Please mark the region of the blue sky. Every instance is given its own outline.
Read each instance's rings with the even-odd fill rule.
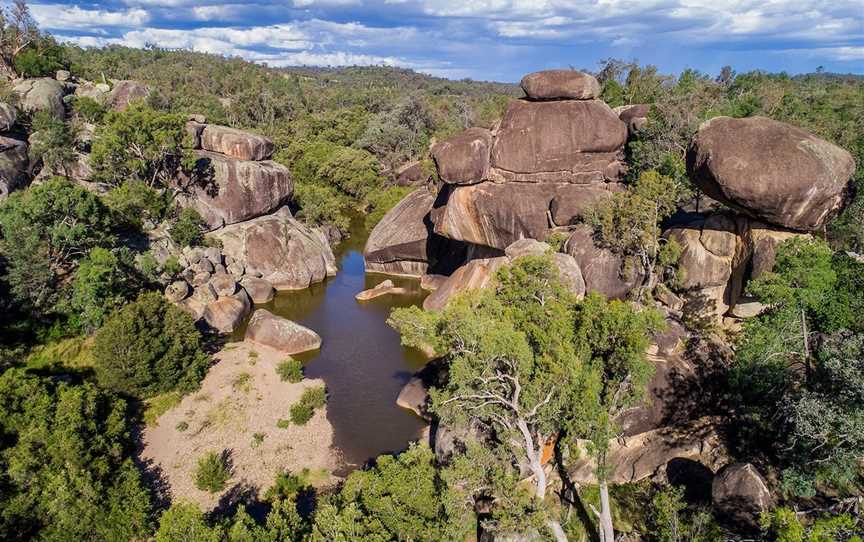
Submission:
[[[612,57],[654,64],[668,74],[692,67],[714,75],[727,63],[740,72],[756,68],[794,73],[809,72],[821,65],[828,71],[864,73],[864,0],[338,0],[287,0],[276,2],[196,0],[109,0],[101,2],[72,2],[30,3],[32,13],[41,27],[61,39],[87,46],[118,43],[141,48],[150,42],[166,48],[181,48],[237,56],[274,66],[380,64],[402,66],[444,77],[517,82],[524,73],[554,67],[597,68],[599,60]]]

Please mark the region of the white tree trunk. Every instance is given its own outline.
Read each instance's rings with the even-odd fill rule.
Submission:
[[[600,498],[599,529],[600,539],[601,542],[614,542],[614,531],[607,483],[604,479],[599,482]]]

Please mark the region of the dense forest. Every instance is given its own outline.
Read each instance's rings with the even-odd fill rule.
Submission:
[[[436,149],[469,129],[498,130],[513,104],[532,103],[518,84],[448,80],[390,67],[274,68],[198,52],[119,47],[83,48],[59,43],[38,29],[20,1],[0,18],[0,53],[5,77],[0,86],[0,183],[0,536],[3,540],[312,541],[566,540],[684,542],[738,540],[801,542],[862,540],[864,476],[864,78],[855,75],[748,72],[662,74],[656,67],[611,58],[583,70],[598,82],[599,100],[614,108],[644,107],[621,152],[620,189],[561,225],[554,204],[542,204],[543,237],[524,256],[487,242],[480,257],[496,258],[488,288],[463,288],[434,311],[415,306],[394,309],[388,320],[406,346],[431,353],[447,377],[430,387],[422,410],[433,426],[459,436],[446,453],[422,440],[322,483],[313,469],[280,472],[254,494],[231,493],[232,460],[214,449],[197,452],[188,483],[218,504],[208,507],[173,497],[142,456],[142,433],[162,415],[195,395],[231,349],[231,332],[265,335],[249,308],[261,283],[297,280],[237,258],[231,245],[248,220],[272,219],[302,242],[303,258],[312,261],[301,288],[334,275],[332,249],[361,229],[384,228],[421,193],[434,213],[456,212],[440,201],[462,189]],[[705,210],[727,217],[733,241],[697,234],[713,255],[757,240],[756,218],[740,219],[694,182],[693,143],[706,120],[772,118],[849,152],[856,167],[827,220],[808,228],[784,227],[766,269],[750,254],[741,298],[759,301],[758,313],[737,317],[733,300],[717,314],[695,302],[687,223],[710,223]],[[688,456],[633,479],[620,471],[643,468],[622,450],[648,432],[631,430],[650,407],[664,339],[678,334],[680,359],[695,360],[694,383],[669,384],[689,401],[723,442],[722,465],[741,466],[722,506],[718,505],[717,474]],[[637,279],[622,296],[591,292],[584,264],[578,296],[564,267],[582,226],[599,249],[621,260]],[[232,195],[253,211],[200,206],[225,161],[229,168],[262,168],[261,178],[291,181],[273,202]],[[325,388],[305,383],[302,361],[284,355],[277,368],[279,382],[306,386],[278,424],[301,431],[328,403]],[[206,147],[209,130],[250,147],[239,164]],[[242,317],[212,311],[243,294]],[[449,250],[467,261],[481,243],[467,241]],[[461,238],[436,222],[435,243]],[[215,289],[211,299],[200,300],[201,275]],[[246,373],[226,386],[238,394],[248,387]],[[194,429],[183,421],[166,429],[179,434]],[[235,277],[221,294],[217,277]],[[262,302],[272,301],[273,288],[267,283]],[[252,449],[266,438],[254,433]]]

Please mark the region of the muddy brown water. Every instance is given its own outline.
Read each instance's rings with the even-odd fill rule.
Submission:
[[[345,465],[342,474],[359,467],[381,454],[401,451],[420,436],[425,424],[413,413],[397,406],[395,402],[401,388],[427,360],[419,351],[400,346],[399,334],[385,323],[393,307],[420,305],[425,295],[418,280],[365,273],[362,251],[368,234],[360,217],[352,220],[351,237],[333,249],[340,269],[336,276],[305,290],[279,293],[271,303],[261,306],[280,316],[293,320],[317,332],[322,338],[321,350],[297,356],[304,364],[306,377],[324,379],[328,392],[328,418],[334,430],[334,443]],[[409,291],[406,295],[387,296],[361,303],[353,297],[360,291],[373,287],[387,278]]]

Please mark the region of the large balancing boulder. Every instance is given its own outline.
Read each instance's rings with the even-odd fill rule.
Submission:
[[[496,180],[506,181],[591,183],[601,181],[617,172],[617,161],[627,138],[627,127],[607,104],[599,100],[534,102],[522,101],[512,103],[505,114],[495,138],[491,158]]]
[[[563,100],[567,99],[580,100],[586,100],[599,98],[601,89],[598,80],[591,75],[580,71],[559,69],[535,72],[524,76],[520,84],[528,98],[534,100]]]
[[[200,136],[200,145],[203,150],[223,154],[241,160],[259,161],[268,159],[272,156],[274,148],[273,142],[263,136],[223,126],[210,124],[203,127]]]
[[[199,169],[209,172],[204,175],[206,182],[194,184],[190,194],[183,197],[184,203],[195,208],[201,215],[211,229],[241,222],[269,213],[282,206],[292,196],[294,183],[289,168],[273,161],[246,161],[222,154],[206,151],[195,151],[199,159]]]
[[[810,231],[818,229],[839,212],[850,190],[850,180],[856,166],[850,153],[797,127],[762,117],[742,118],[718,117],[702,123],[687,153],[687,168],[692,179],[710,197],[764,221],[796,230]]]
[[[471,128],[432,146],[431,153],[436,164],[439,176],[444,183],[457,184],[473,184],[487,179],[489,171],[490,159],[490,154],[492,146],[492,133],[482,128]]]
[[[437,196],[423,188],[409,194],[383,217],[370,234],[364,249],[366,271],[418,277],[426,273],[429,263],[428,248],[430,232],[428,217]]]
[[[253,314],[248,325],[245,338],[252,341],[271,347],[286,354],[291,355],[319,349],[321,345],[321,338],[317,333],[303,326],[292,321],[275,315],[264,309],[258,309]]]

